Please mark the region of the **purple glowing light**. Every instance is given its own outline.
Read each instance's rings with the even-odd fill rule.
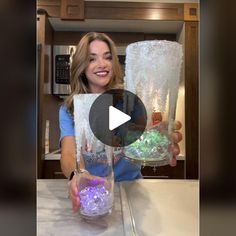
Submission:
[[[94,185],[85,187],[84,189],[79,192],[80,201],[81,203],[80,213],[83,215],[88,216],[96,216],[103,215],[107,213],[108,213],[112,206],[113,201],[113,197],[112,192],[106,189],[103,185],[100,184],[95,186]]]

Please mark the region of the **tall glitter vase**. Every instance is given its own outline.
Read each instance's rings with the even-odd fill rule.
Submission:
[[[176,108],[183,57],[182,45],[176,42],[161,40],[149,40],[133,43],[128,45],[126,50],[125,73],[125,88],[138,96],[144,104],[147,112],[147,129],[139,139],[130,145],[124,148],[124,153],[128,160],[140,163],[144,165],[159,166],[167,165],[171,162],[172,156],[171,148],[172,144],[171,134],[173,131],[173,122],[175,119]],[[128,135],[133,136],[132,131],[130,131]],[[131,106],[128,110],[132,110]]]
[[[78,167],[82,162],[87,172],[77,175],[78,196],[80,199],[80,208],[79,213],[81,217],[92,220],[111,213],[112,211],[114,196],[114,182],[113,159],[113,148],[102,143],[94,136],[89,124],[89,112],[92,104],[99,95],[100,94],[83,94],[79,95],[75,95],[73,100],[74,104],[74,115],[75,135]],[[108,103],[113,98],[108,96],[107,99]]]

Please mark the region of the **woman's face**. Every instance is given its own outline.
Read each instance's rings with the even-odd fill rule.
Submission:
[[[88,80],[89,87],[91,92],[94,93],[100,93],[105,92],[106,85],[110,82],[111,79],[113,74],[112,65],[112,56],[108,46],[105,42],[99,40],[95,40],[90,43],[89,48],[89,64],[85,70],[85,74]]]

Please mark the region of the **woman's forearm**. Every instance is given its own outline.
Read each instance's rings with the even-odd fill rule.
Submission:
[[[85,167],[83,157],[81,154],[80,163],[79,167],[77,165],[75,157],[72,155],[64,155],[62,154],[60,162],[61,164],[61,168],[64,175],[68,178],[69,178],[72,171],[78,168],[81,168],[84,169]]]
[[[75,138],[72,136],[66,136],[68,137],[64,137],[61,142],[61,159],[60,161],[61,165],[61,169],[64,175],[68,178],[70,177],[72,171],[73,171],[78,168],[85,168],[84,161],[82,156],[81,154],[80,160],[80,164],[81,165],[77,166],[76,152],[76,147]]]
[[[68,178],[69,178],[72,171],[76,169],[76,161],[75,157],[74,157],[71,155],[64,155],[62,154],[60,162],[61,164],[61,169],[64,175]]]

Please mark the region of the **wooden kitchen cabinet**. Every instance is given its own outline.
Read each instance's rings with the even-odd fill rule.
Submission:
[[[52,43],[51,32],[51,27],[48,21],[46,14],[41,14],[43,15],[37,15],[37,45],[38,43],[40,49],[38,52],[38,61],[39,59],[37,71],[38,69],[37,87],[38,91],[37,92],[38,96],[37,97],[37,108],[38,110],[37,115],[38,115],[37,119],[38,123],[37,132],[38,136],[37,141],[37,152],[38,156],[37,165],[38,170],[37,172],[38,178],[42,178],[42,169],[45,150],[44,135],[44,131],[43,127],[45,127],[45,122],[43,118],[45,102],[44,104],[44,81],[49,78],[48,75],[48,61],[47,59],[49,55],[47,54],[51,52],[47,50],[48,46]]]
[[[59,134],[59,130],[58,113],[59,105],[62,101],[59,97],[53,96],[51,92],[52,88],[51,80],[53,75],[52,72],[52,57],[53,35],[54,31],[49,21],[48,16],[45,11],[41,10],[37,17],[37,42],[40,46],[40,50],[38,59],[39,61],[38,65],[37,94],[37,109],[38,107],[37,118],[38,123],[37,132],[38,136],[37,143],[37,155],[38,153],[37,168],[38,168],[37,175],[38,178],[43,178],[44,174],[44,163],[45,165],[44,156],[47,151],[46,146],[46,139],[48,139],[47,142],[50,143],[49,151],[54,150],[58,148]],[[46,138],[47,128],[47,122],[49,127],[49,137]]]
[[[46,160],[44,161],[43,170],[43,174],[42,178],[45,179],[62,179],[66,178],[62,172],[61,169],[60,164],[60,160]]]
[[[60,13],[61,19],[66,20],[84,20],[84,0],[61,0],[61,1]]]
[[[155,179],[184,179],[185,173],[184,160],[180,160],[178,161],[177,162],[177,166],[173,167],[169,166],[169,165],[157,167],[145,166],[142,167],[141,172],[144,178]]]

